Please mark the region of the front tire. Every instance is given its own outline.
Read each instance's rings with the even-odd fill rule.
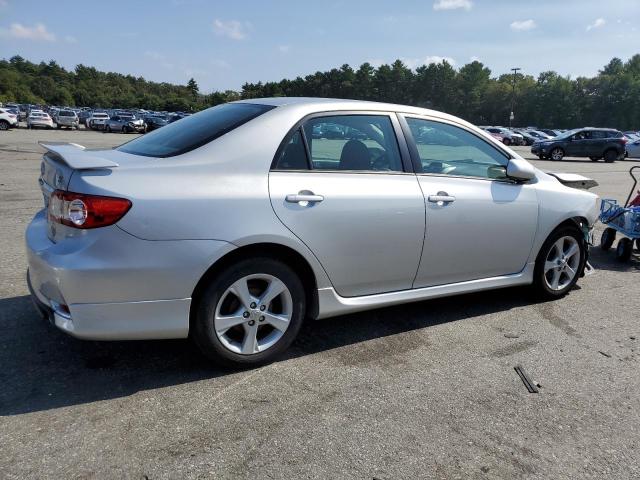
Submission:
[[[565,296],[576,284],[584,268],[586,260],[586,245],[581,231],[576,227],[567,226],[555,230],[544,243],[538,255],[534,272],[534,287],[539,296],[548,299],[556,299]]]
[[[193,314],[191,325],[191,337],[204,355],[217,363],[230,367],[253,367],[269,363],[289,347],[299,332],[305,313],[305,290],[297,274],[285,264],[267,257],[247,259],[234,264],[215,276],[204,289]]]
[[[551,160],[556,161],[560,161],[563,159],[564,155],[564,151],[560,148],[555,148],[550,152],[550,156]]]
[[[10,126],[8,122],[4,120],[0,121],[0,131],[5,131],[9,130]]]

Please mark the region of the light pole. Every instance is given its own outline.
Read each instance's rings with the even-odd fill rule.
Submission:
[[[512,93],[511,109],[509,119],[509,125],[510,129],[512,127],[512,123],[515,117],[514,116],[515,96],[516,80],[517,72],[521,70],[520,66],[515,68],[511,68],[512,73],[513,71]]]

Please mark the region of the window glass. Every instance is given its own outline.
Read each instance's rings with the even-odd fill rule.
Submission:
[[[210,108],[185,118],[179,122],[174,122],[125,144],[117,148],[118,150],[138,155],[157,157],[168,157],[182,154],[206,144],[275,107],[266,105],[242,103],[229,103]]]
[[[602,139],[609,138],[611,135],[612,137],[611,132],[603,131],[592,131],[591,134],[591,138],[594,139]]]
[[[305,123],[304,130],[311,154],[312,168],[316,170],[377,171],[402,171],[402,164],[397,141],[390,118],[385,115],[338,115],[313,118]]]
[[[308,170],[308,165],[307,156],[300,129],[297,129],[285,147],[279,155],[274,168],[278,170]]]
[[[417,147],[423,173],[443,174],[496,179],[506,178],[506,166],[509,158],[504,154],[479,137],[461,128],[443,123],[414,118],[406,118],[408,124]]]

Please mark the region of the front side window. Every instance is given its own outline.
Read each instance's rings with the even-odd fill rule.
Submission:
[[[406,120],[416,145],[422,173],[440,174],[495,179],[501,179],[506,178],[506,166],[509,160],[507,156],[484,140],[468,131],[452,125],[428,120],[408,117]]]
[[[156,157],[169,157],[182,154],[204,145],[276,107],[266,105],[243,103],[229,103],[210,108],[185,118],[179,122],[174,122],[125,144],[117,148],[118,150],[137,155]]]
[[[308,144],[311,157],[311,165],[314,170],[371,171],[379,172],[392,171],[402,171],[402,163],[396,136],[389,115],[336,115],[311,118],[303,125],[304,133]]]

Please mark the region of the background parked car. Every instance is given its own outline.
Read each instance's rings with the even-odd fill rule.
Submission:
[[[539,140],[548,140],[554,138],[549,135],[539,130],[531,129],[530,129],[526,131],[528,132],[527,133],[532,136]]]
[[[49,114],[41,111],[32,110],[27,119],[27,128],[31,129],[38,127],[52,129],[54,125],[53,121]]]
[[[132,114],[122,114],[118,115],[113,115],[106,123],[104,128],[105,132],[119,132],[123,133],[136,132],[141,133],[145,131],[145,122],[141,119],[136,119]]]
[[[524,142],[523,136],[506,128],[500,127],[484,127],[484,129],[490,133],[495,134],[502,136],[502,142],[506,145],[522,145]]]
[[[102,131],[105,127],[106,123],[109,119],[109,115],[105,112],[93,112],[91,118],[87,119],[86,124],[89,129],[95,130],[97,129]]]
[[[549,158],[556,161],[562,160],[563,156],[587,157],[594,161],[604,158],[605,162],[611,163],[625,155],[627,140],[621,132],[613,129],[584,128],[570,131],[551,139],[534,143],[530,151],[541,158]]]
[[[517,130],[515,131],[523,137],[523,139],[524,145],[529,146],[533,145],[535,142],[539,140],[540,139],[532,135],[528,132],[524,130]]]
[[[640,158],[640,136],[636,136],[630,139],[626,144],[626,153],[629,158]]]
[[[7,130],[13,127],[18,127],[18,117],[15,113],[11,113],[8,109],[0,108],[0,130]]]
[[[79,119],[75,112],[71,110],[60,110],[55,118],[55,122],[58,129],[65,127],[72,129],[79,129]]]
[[[550,137],[554,137],[558,136],[558,135],[557,131],[550,129],[539,129],[539,131],[546,134]]]
[[[148,116],[143,119],[146,125],[146,131],[152,131],[162,127],[168,124],[168,122],[166,118],[158,116]]]

